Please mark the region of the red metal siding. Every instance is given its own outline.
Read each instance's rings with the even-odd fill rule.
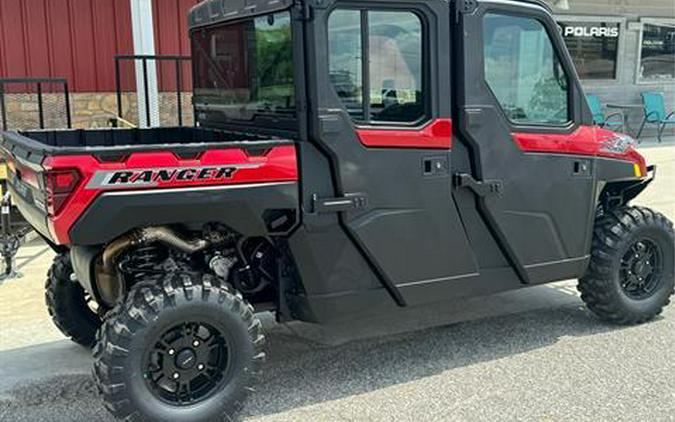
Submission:
[[[133,48],[129,0],[1,0],[0,5],[0,77],[64,77],[68,79],[72,90],[82,92],[108,92],[115,90],[114,59],[115,54],[133,54]]]
[[[155,39],[155,50],[157,55],[190,55],[190,48],[187,19],[189,9],[201,0],[153,0],[153,12]],[[176,72],[174,63],[166,63],[158,65],[158,76],[160,91],[175,91]],[[183,74],[182,83],[183,91],[191,91],[191,67],[189,62],[183,62],[182,67]]]

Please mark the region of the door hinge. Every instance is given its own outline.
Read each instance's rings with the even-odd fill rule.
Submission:
[[[503,191],[503,182],[499,180],[494,180],[476,181],[471,175],[463,173],[455,173],[453,178],[454,180],[454,185],[458,188],[466,187],[472,190],[477,195],[482,197],[490,195],[501,195]]]
[[[349,211],[365,208],[368,204],[367,197],[361,194],[348,194],[342,197],[321,198],[316,194],[312,194],[312,211],[315,213],[325,213]]]
[[[455,0],[455,23],[459,23],[461,14],[471,14],[477,9],[478,5],[476,0]]]
[[[312,20],[313,16],[312,9],[314,5],[308,0],[304,1],[295,3],[295,8],[299,9],[299,15],[300,21],[308,22]]]

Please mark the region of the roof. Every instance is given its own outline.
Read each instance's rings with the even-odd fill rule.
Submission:
[[[294,0],[204,0],[193,7],[189,13],[189,26],[192,28],[224,21],[244,18],[285,9],[289,7],[293,4]],[[542,0],[512,0],[512,1],[532,4],[537,5],[551,12],[551,7]]]
[[[293,4],[293,0],[204,0],[196,5],[190,10],[188,21],[190,28],[206,25],[228,20],[240,19],[261,14],[268,13],[288,8]]]

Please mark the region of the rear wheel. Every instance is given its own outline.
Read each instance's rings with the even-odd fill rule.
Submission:
[[[71,280],[72,268],[68,254],[61,254],[56,256],[49,270],[45,286],[45,299],[48,311],[54,323],[59,330],[73,341],[87,347],[92,347],[95,340],[96,332],[102,322],[95,309],[95,303],[86,291],[76,282]]]
[[[98,342],[94,350],[94,376],[107,408],[117,417],[127,420],[179,421],[203,421],[230,420],[240,410],[264,359],[263,347],[264,339],[260,322],[254,314],[253,309],[239,294],[221,286],[208,276],[199,277],[184,275],[167,275],[157,283],[141,283],[132,288],[126,299],[108,314],[99,332]]]
[[[594,235],[591,263],[586,275],[580,279],[579,288],[582,299],[595,314],[608,321],[621,324],[633,324],[647,321],[661,313],[663,307],[667,305],[674,290],[675,237],[672,223],[662,214],[643,207],[624,207],[610,212],[596,223]]]

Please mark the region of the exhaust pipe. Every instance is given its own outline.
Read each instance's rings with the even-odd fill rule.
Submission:
[[[105,248],[102,256],[103,270],[109,274],[114,274],[115,270],[114,265],[117,258],[121,254],[128,248],[147,244],[155,242],[159,242],[189,254],[198,252],[206,248],[211,243],[203,239],[195,239],[191,240],[185,239],[169,227],[165,226],[160,226],[156,227],[149,227],[136,230],[113,241]]]
[[[189,254],[195,253],[209,246],[210,242],[202,239],[189,240],[184,238],[169,227],[162,226],[138,229],[120,237],[109,244],[104,250],[101,259],[96,265],[96,283],[100,298],[107,306],[113,307],[119,297],[123,294],[124,287],[116,272],[115,265],[118,257],[130,247],[140,246],[155,242],[159,242]]]

